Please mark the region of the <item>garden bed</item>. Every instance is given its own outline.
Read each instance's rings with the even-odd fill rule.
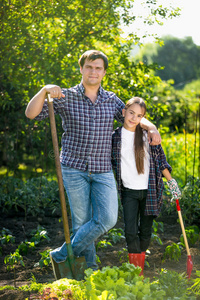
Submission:
[[[42,239],[38,245],[36,245],[35,250],[28,251],[26,255],[23,255],[24,267],[20,265],[16,267],[16,286],[19,287],[30,283],[30,281],[34,279],[38,283],[45,283],[54,281],[54,278],[51,265],[41,267],[37,265],[41,258],[40,253],[46,250],[55,248],[63,244],[64,238],[62,223],[59,216],[29,217],[26,222],[22,216],[16,214],[8,216],[5,215],[0,217],[0,229],[4,228],[9,229],[12,234],[15,238],[15,243],[2,244],[2,255],[0,258],[0,286],[4,286],[9,285],[14,286],[14,275],[12,270],[8,271],[4,262],[5,256],[13,253],[22,241],[30,240],[30,233],[40,225],[45,228],[46,233],[50,240]],[[144,272],[144,277],[148,277],[152,280],[159,275],[159,272],[164,268],[181,273],[186,272],[186,268],[187,254],[185,249],[183,249],[179,261],[176,261],[167,259],[163,262],[164,253],[167,246],[180,241],[181,229],[179,224],[177,221],[177,213],[161,217],[156,220],[163,223],[164,232],[158,231],[158,236],[162,242],[162,246],[156,242],[152,242],[149,248],[150,253],[147,256]],[[126,246],[124,238],[121,238],[116,244],[111,241],[112,246],[106,243],[105,248],[99,247],[97,253],[100,260],[99,267],[108,266],[121,266],[123,262],[127,262],[127,254],[124,250]],[[0,299],[7,300],[11,299],[13,300],[18,299],[23,300],[30,294],[27,292],[12,290],[4,290],[0,292]],[[198,240],[190,249],[194,266],[193,269],[191,278],[195,278],[195,271],[200,269],[200,244]],[[122,218],[121,215],[115,228],[123,228],[123,223]],[[99,241],[106,240],[104,236],[99,239]]]

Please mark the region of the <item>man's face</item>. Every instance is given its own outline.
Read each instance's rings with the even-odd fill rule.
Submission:
[[[80,71],[82,75],[83,83],[83,85],[94,86],[99,86],[103,78],[106,73],[106,71],[104,68],[104,63],[102,59],[100,58],[97,59],[93,61],[86,59],[84,64],[83,67],[80,67]]]

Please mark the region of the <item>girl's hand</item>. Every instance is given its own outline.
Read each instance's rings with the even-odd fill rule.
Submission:
[[[175,179],[171,178],[173,179],[170,179],[167,183],[168,186],[172,195],[172,199],[170,200],[174,200],[182,198],[181,197],[181,192]]]

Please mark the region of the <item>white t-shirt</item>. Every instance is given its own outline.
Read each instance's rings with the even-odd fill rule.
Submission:
[[[135,132],[132,132],[122,127],[122,130],[121,135],[122,133],[121,142],[121,176],[122,182],[124,187],[126,187],[130,189],[138,190],[147,189],[148,187],[149,173],[150,159],[148,151],[149,147],[146,133],[144,133],[144,137],[143,137],[145,142],[144,145],[145,156],[144,161],[144,174],[138,174],[136,166],[134,148],[134,142]]]

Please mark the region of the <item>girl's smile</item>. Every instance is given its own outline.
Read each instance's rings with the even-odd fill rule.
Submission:
[[[123,109],[122,114],[123,112],[124,120],[124,128],[130,131],[135,131],[136,127],[140,122],[144,115],[144,111],[139,104],[134,103],[129,107],[127,109]]]

